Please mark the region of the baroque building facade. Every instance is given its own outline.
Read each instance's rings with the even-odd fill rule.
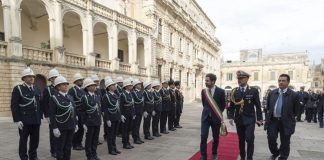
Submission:
[[[320,64],[313,64],[310,68],[310,73],[312,78],[311,89],[312,87],[315,91],[319,90],[317,91],[322,91],[324,87],[324,58],[322,58]]]
[[[85,77],[94,74],[98,74],[100,78],[108,75],[114,78],[118,76],[137,78],[143,81],[150,80],[163,80],[171,78],[182,81],[182,87],[187,101],[200,97],[200,91],[204,84],[204,74],[211,72],[219,74],[220,68],[219,48],[221,44],[214,36],[216,27],[210,20],[199,6],[195,0],[1,0],[0,17],[0,72],[1,76],[0,87],[0,116],[10,116],[10,102],[12,88],[21,82],[20,73],[26,66],[30,66],[36,74],[36,83],[42,90],[47,82],[48,71],[52,68],[57,68],[61,74],[71,81],[73,74],[79,72]]]
[[[236,78],[236,70],[243,70],[250,74],[249,85],[256,87],[260,91],[260,96],[264,96],[265,92],[269,89],[274,89],[278,87],[278,83],[277,81],[280,74],[287,74],[291,77],[289,88],[298,91],[301,86],[310,87],[312,79],[309,70],[309,60],[307,51],[303,52],[285,53],[273,54],[269,54],[263,55],[262,49],[254,49],[250,50],[240,50],[240,61],[224,61],[221,66],[221,85],[223,89],[230,90],[233,88],[238,86]]]

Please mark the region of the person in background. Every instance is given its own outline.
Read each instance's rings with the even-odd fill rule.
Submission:
[[[176,101],[177,101],[176,103],[176,107],[175,124],[174,122],[175,128],[182,128],[182,126],[180,124],[180,118],[183,110],[183,106],[184,98],[182,93],[180,89],[181,89],[181,82],[179,81],[175,81],[175,85]]]
[[[301,119],[301,117],[304,112],[309,96],[307,92],[304,91],[305,87],[303,86],[301,86],[300,89],[301,90],[297,92],[299,99],[299,103],[300,103],[299,107],[300,107],[298,110],[297,119],[296,117],[297,122],[304,122]]]

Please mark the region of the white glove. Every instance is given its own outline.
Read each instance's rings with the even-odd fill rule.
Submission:
[[[18,121],[20,122],[15,122],[15,123],[20,130],[23,130],[23,126],[24,126],[22,122],[23,121]]]
[[[54,128],[56,129],[53,129],[53,133],[56,138],[60,137],[61,134],[58,128]]]
[[[112,124],[110,120],[107,121],[107,126],[110,127],[111,127]]]
[[[79,128],[78,129],[78,125],[76,125],[75,130],[75,134],[77,132]]]
[[[88,129],[86,125],[83,125],[84,131],[85,132],[87,132],[87,128]]]
[[[46,119],[48,123],[49,125],[50,123],[50,118],[48,116]]]
[[[147,119],[148,113],[146,111],[143,113],[145,119],[146,117]]]
[[[152,111],[152,116],[155,116],[156,114],[156,112],[154,111]]]
[[[122,123],[125,123],[126,118],[122,115],[121,114],[121,119]]]
[[[76,116],[76,121],[78,121],[78,116]]]
[[[135,114],[133,117],[133,121],[136,117],[136,116]]]

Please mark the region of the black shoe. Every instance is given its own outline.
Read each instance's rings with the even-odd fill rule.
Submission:
[[[160,134],[153,134],[153,136],[158,137],[163,136]]]
[[[140,139],[138,140],[142,143],[144,143],[144,141]]]
[[[77,146],[72,148],[74,149],[72,150],[76,150],[79,151],[84,150],[84,147],[82,146]]]
[[[136,140],[135,139],[134,144],[142,144],[142,142],[138,140]]]
[[[97,156],[96,157],[95,155],[94,160],[102,160]]]
[[[51,156],[51,157],[56,158],[56,153],[52,153]]]
[[[160,133],[166,134],[170,134],[169,133],[168,131],[164,131]]]
[[[317,121],[314,121],[314,123],[317,123]]]
[[[274,160],[279,156],[277,155],[273,155],[269,157],[268,160]]]
[[[324,126],[319,126],[319,128],[324,128]]]
[[[115,148],[115,152],[118,154],[121,154],[121,151],[120,151],[116,149]]]
[[[297,122],[305,122],[302,120],[297,120]]]
[[[113,155],[117,155],[118,153],[114,151],[110,151],[112,152],[109,152],[109,154]]]
[[[182,128],[182,126],[178,125],[176,126],[174,127],[176,128]]]
[[[150,136],[144,138],[148,140],[153,140],[154,138]]]
[[[218,158],[217,154],[213,154],[212,156],[212,160],[218,160]]]
[[[123,148],[126,149],[132,149],[132,148],[128,143],[127,145],[123,145]]]
[[[174,128],[172,128],[168,130],[172,131],[175,131],[177,129]]]

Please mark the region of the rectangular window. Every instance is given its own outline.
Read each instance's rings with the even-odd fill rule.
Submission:
[[[232,73],[227,73],[226,80],[228,81],[232,81]]]
[[[170,33],[170,38],[169,45],[172,47],[173,46],[172,41],[173,37],[173,33]]]
[[[161,83],[162,81],[162,65],[158,65],[158,76]]]
[[[173,78],[173,68],[170,68],[170,78],[174,79]]]
[[[189,85],[189,72],[187,72],[187,88]]]
[[[179,81],[181,81],[182,75],[181,77],[182,72],[183,71],[179,70]]]
[[[124,55],[123,50],[118,49],[118,57],[120,60],[120,62],[124,62]]]
[[[254,81],[258,81],[259,80],[258,76],[258,72],[254,72]]]
[[[270,74],[270,80],[275,80],[276,78],[276,73],[273,71],[271,71]]]
[[[288,71],[288,75],[290,76],[290,79],[293,79],[293,71]]]

